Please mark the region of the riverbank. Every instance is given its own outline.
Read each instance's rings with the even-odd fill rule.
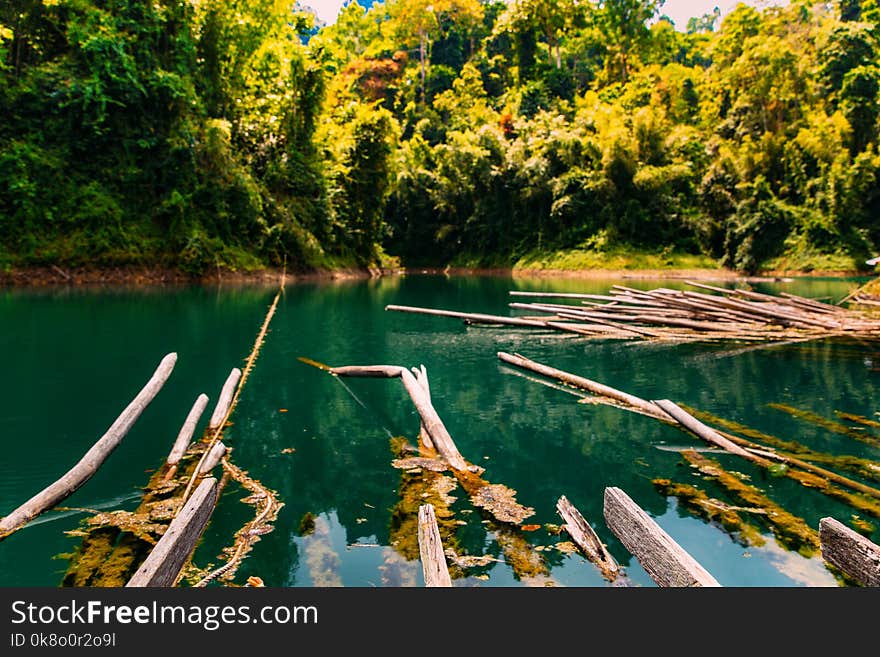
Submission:
[[[18,267],[0,273],[0,287],[106,286],[170,286],[230,284],[237,285],[278,285],[284,277],[285,283],[307,280],[359,279],[380,276],[383,272],[377,270],[348,268],[305,272],[287,272],[281,269],[265,269],[249,271],[216,270],[207,275],[196,277],[172,268],[162,267],[110,267],[62,268],[57,266]]]
[[[494,276],[518,279],[564,278],[569,279],[605,279],[612,278],[652,280],[661,279],[673,279],[711,281],[767,282],[803,277],[872,277],[874,272],[850,270],[768,270],[752,275],[718,267],[680,266],[671,265],[665,266],[633,268],[605,266],[600,267],[568,268],[517,265],[513,267],[474,267],[462,266],[430,267],[342,268],[295,272],[273,269],[238,271],[221,269],[197,278],[173,268],[157,266],[64,268],[52,265],[13,268],[0,272],[0,287],[109,286],[257,285],[278,285],[284,276],[285,284],[306,281],[354,280],[399,275]]]

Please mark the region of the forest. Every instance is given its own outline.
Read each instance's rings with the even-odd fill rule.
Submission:
[[[365,7],[351,0],[332,26],[320,26],[307,6],[281,0],[9,0],[0,11],[0,271],[29,266],[165,265],[196,276],[217,268],[244,271],[283,266],[299,271],[373,265],[518,267],[566,262],[571,266],[597,266],[645,254],[664,264],[700,263],[751,273],[769,270],[855,270],[880,251],[880,151],[877,144],[880,107],[880,4],[875,0],[818,3],[799,1],[761,9],[742,4],[723,16],[716,11],[675,27],[657,0],[390,0]]]

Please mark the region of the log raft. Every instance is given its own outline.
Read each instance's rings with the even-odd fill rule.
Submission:
[[[608,294],[591,294],[511,291],[510,295],[524,299],[508,305],[515,311],[526,311],[526,316],[494,315],[408,306],[388,305],[385,310],[458,318],[467,322],[545,330],[557,330],[598,339],[701,341],[733,340],[744,341],[778,342],[848,336],[880,337],[880,318],[857,308],[843,308],[817,300],[786,293],[774,295],[743,289],[728,289],[687,280],[685,284],[701,291],[667,289],[640,290],[618,285],[612,286]]]

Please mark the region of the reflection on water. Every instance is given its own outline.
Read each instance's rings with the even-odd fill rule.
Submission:
[[[563,494],[582,512],[637,587],[654,583],[603,524],[602,493],[606,486],[621,487],[723,584],[737,586],[832,586],[837,583],[816,554],[808,558],[783,548],[763,525],[764,545],[743,546],[720,527],[696,515],[654,488],[655,478],[690,484],[729,505],[742,505],[728,492],[696,476],[675,447],[704,447],[699,441],[655,420],[612,407],[583,404],[568,389],[516,373],[495,358],[498,351],[514,352],[648,399],[666,398],[823,454],[854,456],[861,465],[880,461],[880,447],[811,420],[818,417],[871,437],[877,428],[848,418],[876,418],[878,343],[821,341],[761,347],[741,343],[676,345],[594,340],[526,330],[469,327],[454,319],[384,312],[386,303],[507,314],[510,288],[605,293],[614,282],[637,288],[682,287],[682,281],[408,276],[369,280],[288,285],[226,436],[235,462],[278,493],[284,504],[272,533],[263,535],[239,570],[236,581],[259,575],[268,586],[421,586],[423,574],[413,552],[399,544],[402,473],[391,466],[390,435],[416,442],[420,422],[403,388],[381,380],[339,379],[296,360],[302,356],[332,365],[365,364],[426,365],[434,404],[465,458],[485,468],[484,479],[516,489],[518,502],[536,510],[527,522],[541,527],[528,532],[492,524],[459,489],[450,503],[450,543],[458,556],[491,557],[484,565],[462,569],[455,586],[608,586],[585,558],[556,548],[565,538],[543,528],[559,522],[555,502]],[[0,514],[5,513],[68,469],[104,430],[139,389],[163,354],[176,350],[179,362],[168,384],[102,470],[64,504],[88,508],[113,497],[129,498],[166,455],[193,398],[203,391],[214,400],[229,370],[247,356],[274,289],[194,289],[185,290],[0,294],[0,356],[15,375],[0,381],[0,419],[7,456],[0,465]],[[79,515],[31,526],[0,544],[0,585],[58,585],[65,564],[51,558],[76,544],[62,532],[76,527]],[[856,511],[845,503],[731,457],[716,455],[726,468],[740,472],[749,484],[814,530],[825,515],[857,527]],[[233,495],[223,497],[194,559],[200,565],[212,564],[251,512]],[[857,282],[851,280],[796,280],[754,285],[757,291],[843,298]],[[532,573],[513,560],[520,553],[540,565]],[[301,530],[300,521],[307,512],[315,517],[311,533]],[[779,412],[779,405],[808,412],[810,416]],[[860,530],[880,541],[875,525]]]

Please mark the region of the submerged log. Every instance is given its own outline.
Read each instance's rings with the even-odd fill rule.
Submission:
[[[819,534],[823,559],[837,568],[850,578],[863,586],[872,587],[880,587],[880,546],[830,517],[820,519]]]
[[[170,524],[163,536],[125,587],[168,587],[173,586],[182,568],[191,555],[207,524],[216,503],[218,489],[217,480],[213,478],[206,478],[198,486],[181,511]]]
[[[613,487],[605,488],[604,503],[604,514],[607,525],[635,557],[650,576],[660,587],[711,587],[720,586],[716,579],[710,574],[690,555],[682,548],[621,489]]]
[[[197,424],[203,413],[209,400],[208,396],[204,394],[200,394],[191,409],[181,428],[173,446],[166,460],[167,466],[173,466],[177,465],[189,446]]]
[[[564,495],[559,498],[556,507],[558,513],[566,523],[564,527],[574,542],[591,562],[595,564],[605,578],[610,581],[614,581],[620,573],[619,566],[593,529],[576,508],[575,508]]]
[[[420,506],[418,513],[418,538],[420,555],[425,584],[426,587],[451,587],[452,585],[445,558],[441,539],[433,507],[430,503]]]
[[[226,380],[224,384],[208,425],[208,429],[216,429],[223,423],[228,413],[238,382],[241,377],[242,373],[238,368],[233,368]]]
[[[98,469],[126,435],[142,413],[159,392],[171,374],[177,359],[177,353],[170,353],[163,358],[152,377],[106,432],[86,453],[79,462],[59,479],[0,520],[0,540],[19,529],[32,519],[69,496],[94,475]]]

